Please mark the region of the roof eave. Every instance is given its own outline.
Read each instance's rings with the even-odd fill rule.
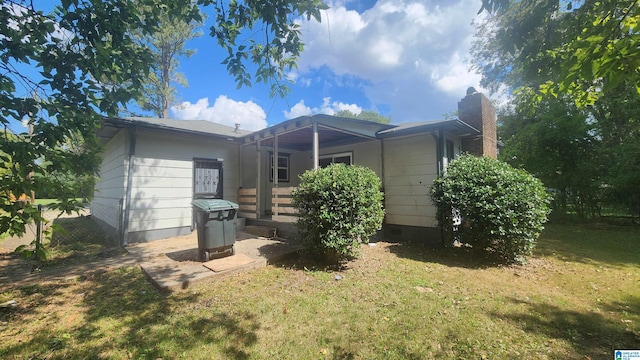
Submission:
[[[382,131],[377,134],[377,137],[383,139],[408,135],[419,133],[426,133],[441,129],[461,137],[473,136],[477,136],[481,134],[481,132],[468,124],[458,119],[422,124],[410,127],[390,129]]]

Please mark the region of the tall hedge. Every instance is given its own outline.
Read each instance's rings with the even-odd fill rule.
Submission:
[[[508,262],[519,261],[532,250],[550,211],[549,209],[550,197],[540,181],[525,171],[514,168],[507,164],[487,157],[477,157],[469,155],[463,155],[452,162],[448,167],[445,174],[435,181],[431,189],[431,197],[437,208],[439,223],[443,230],[444,241],[450,243],[456,240],[497,255]],[[456,223],[454,213],[461,214],[462,221]]]
[[[383,204],[383,195],[381,191],[381,181],[373,171],[367,168],[355,165],[347,166],[343,164],[332,164],[325,168],[307,171],[300,176],[300,184],[292,194],[293,204],[298,210],[299,216],[297,223],[298,233],[304,248],[314,254],[334,256],[336,260],[357,255],[360,243],[367,243],[372,235],[381,228],[384,215]]]

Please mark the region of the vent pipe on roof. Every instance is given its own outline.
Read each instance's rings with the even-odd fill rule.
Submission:
[[[237,133],[238,133],[238,132],[240,125],[239,123],[235,123],[235,127],[234,132]]]

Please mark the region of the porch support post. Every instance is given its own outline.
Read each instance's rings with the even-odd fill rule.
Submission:
[[[273,179],[273,187],[276,188],[278,187],[278,167],[279,145],[279,139],[278,134],[274,135],[274,144],[273,163],[273,167],[272,171]]]
[[[256,167],[257,170],[256,175],[256,213],[256,218],[260,219],[260,215],[261,209],[260,211],[261,197],[261,180],[262,176],[261,167],[261,154],[260,139],[256,143],[256,162],[257,160]]]
[[[272,169],[273,180],[273,184],[271,194],[271,210],[272,216],[279,216],[278,209],[278,204],[277,200],[278,196],[275,190],[278,186],[278,167],[279,145],[279,138],[277,134],[275,134],[274,137],[273,168]]]
[[[318,126],[317,121],[314,121],[313,124],[313,170],[318,169],[319,165],[319,145]]]

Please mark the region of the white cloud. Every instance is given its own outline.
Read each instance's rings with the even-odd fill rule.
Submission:
[[[304,100],[301,100],[292,107],[290,111],[284,111],[284,115],[286,119],[291,119],[302,116],[316,114],[322,114],[333,115],[337,112],[343,110],[348,110],[355,114],[359,114],[363,108],[355,104],[351,104],[335,101],[332,102],[330,97],[324,97],[321,106],[312,108],[306,105],[305,104]]]
[[[431,79],[438,88],[448,93],[455,94],[463,94],[469,86],[479,87],[473,84],[479,84],[481,78],[480,74],[469,71],[469,65],[460,59],[459,53],[456,52],[446,66],[441,66],[434,69],[431,75]]]
[[[209,106],[209,98],[201,98],[196,103],[184,102],[177,106],[172,106],[171,111],[175,118],[185,120],[206,120],[229,126],[240,124],[240,128],[248,130],[258,130],[267,127],[266,114],[260,106],[252,101],[243,102],[230,99],[224,95],[220,95],[215,101],[213,106]]]
[[[434,101],[425,98],[431,95],[440,107],[445,97],[454,107],[446,111],[455,111],[455,102],[464,96],[467,86],[479,86],[480,76],[469,69],[463,60],[469,52],[475,29],[471,22],[477,18],[477,12],[481,4],[476,0],[462,0],[454,2],[431,0],[424,1],[412,0],[379,0],[374,6],[361,13],[346,9],[342,4],[330,4],[331,8],[323,13],[322,23],[301,21],[305,49],[300,59],[295,77],[299,82],[313,80],[313,70],[326,66],[336,74],[355,77],[366,81],[365,92],[373,105],[389,104],[395,121],[418,120],[433,107]]]
[[[309,107],[305,105],[304,100],[301,100],[293,106],[290,111],[284,111],[284,115],[286,119],[291,119],[296,118],[302,116],[309,115],[313,113],[313,110]]]

